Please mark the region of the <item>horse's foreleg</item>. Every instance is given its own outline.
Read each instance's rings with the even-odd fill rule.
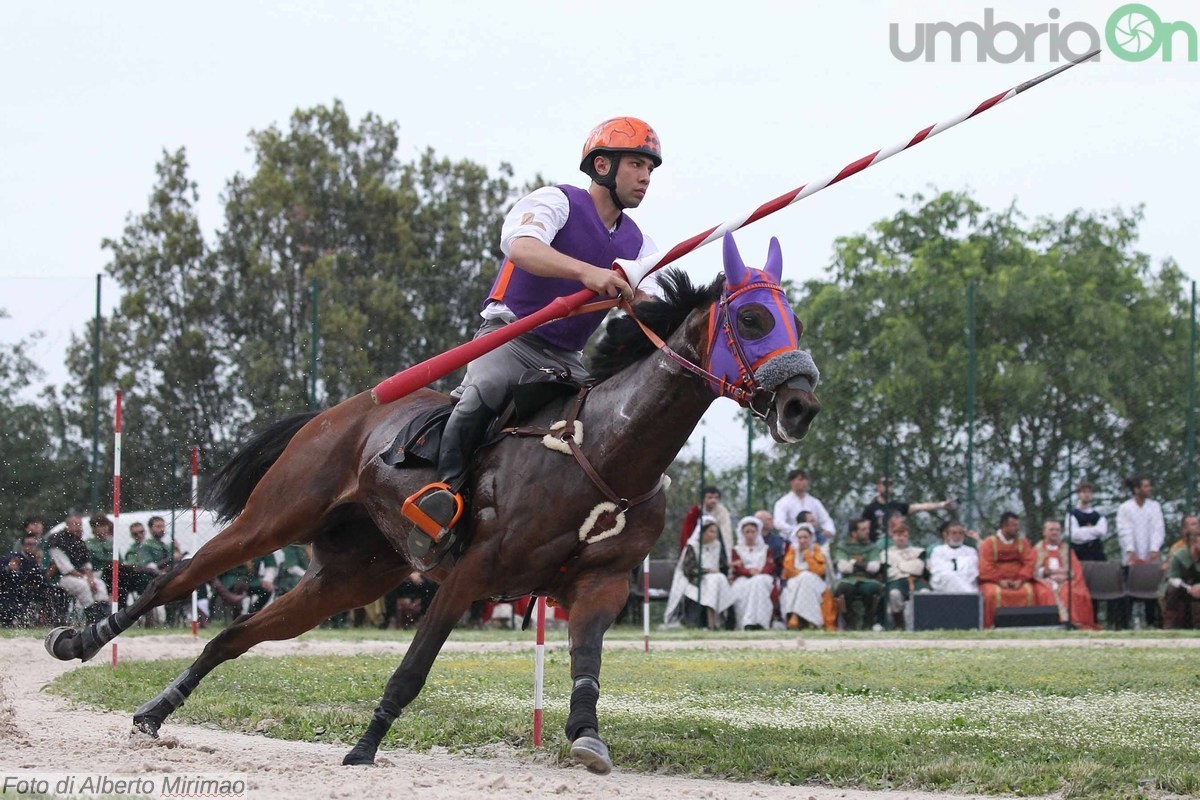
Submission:
[[[571,672],[573,685],[566,731],[573,758],[596,774],[607,774],[613,768],[608,748],[600,738],[597,707],[603,637],[626,603],[628,596],[628,579],[623,573],[617,576],[583,576],[576,584],[567,600],[571,646]]]
[[[294,589],[260,611],[236,622],[208,643],[199,658],[155,697],[134,712],[134,727],[154,737],[168,716],[180,707],[205,676],[220,664],[238,657],[261,641],[290,639],[313,628],[332,615],[369,604],[401,581],[411,568],[394,551],[381,549],[376,555],[360,560],[361,551],[331,553],[329,560],[321,563],[320,568],[309,572]]]
[[[418,695],[441,648],[459,620],[475,599],[475,581],[463,578],[468,574],[473,574],[464,560],[439,588],[418,626],[416,634],[401,663],[387,683],[384,693],[364,734],[343,760],[343,765],[373,765],[379,745],[397,717]]]

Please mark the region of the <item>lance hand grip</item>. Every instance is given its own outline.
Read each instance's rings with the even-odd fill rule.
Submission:
[[[590,290],[584,289],[574,294],[558,298],[537,312],[400,372],[376,385],[372,391],[372,396],[377,404],[390,403],[453,372],[470,362],[544,323],[567,316],[576,308],[598,296]]]

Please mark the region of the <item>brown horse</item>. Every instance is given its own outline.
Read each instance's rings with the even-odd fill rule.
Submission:
[[[545,426],[576,414],[583,432],[572,437],[587,466],[533,438],[506,437],[477,456],[464,527],[468,545],[430,572],[441,584],[402,661],[390,680],[365,734],[345,758],[344,764],[372,764],[379,744],[397,716],[417,696],[445,640],[473,601],[500,596],[549,595],[568,611],[573,687],[566,730],[574,757],[599,774],[612,769],[596,715],[603,636],[627,601],[629,571],[643,560],[663,529],[665,499],[655,488],[718,392],[733,396],[762,416],[776,441],[799,442],[820,407],[813,393],[818,377],[812,359],[797,347],[802,329],[778,285],[782,261],[775,241],[765,270],[747,269],[727,236],[724,279],[696,289],[682,272],[666,271],[663,299],[641,302],[633,309],[643,325],[668,342],[658,351],[629,315],[610,320],[592,363],[594,386],[580,410],[574,400],[555,400],[535,415],[530,424]],[[150,609],[179,599],[234,566],[292,543],[312,543],[312,563],[297,587],[257,613],[239,619],[207,644],[198,660],[134,714],[135,727],[152,736],[212,669],[262,641],[294,638],[336,613],[368,604],[396,586],[411,569],[407,542],[414,529],[397,511],[403,499],[430,480],[432,469],[396,469],[379,460],[403,425],[420,412],[450,402],[444,394],[423,390],[381,407],[365,392],[318,414],[290,418],[257,436],[223,469],[215,485],[216,509],[238,517],[191,558],[156,580],[132,606],[80,631],[62,627],[49,633],[45,646],[55,658],[86,660]]]

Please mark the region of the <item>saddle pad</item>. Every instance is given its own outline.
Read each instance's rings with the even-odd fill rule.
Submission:
[[[392,444],[380,455],[380,459],[389,466],[418,466],[427,465],[436,467],[439,458],[440,442],[445,425],[453,408],[451,403],[429,409],[415,416],[401,429]]]

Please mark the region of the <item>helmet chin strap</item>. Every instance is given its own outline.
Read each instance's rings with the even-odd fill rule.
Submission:
[[[616,189],[616,176],[622,154],[618,152],[607,154],[609,160],[611,165],[607,175],[601,176],[596,172],[593,165],[593,180],[598,184],[607,189],[614,204],[622,212],[626,207],[618,196]]]

